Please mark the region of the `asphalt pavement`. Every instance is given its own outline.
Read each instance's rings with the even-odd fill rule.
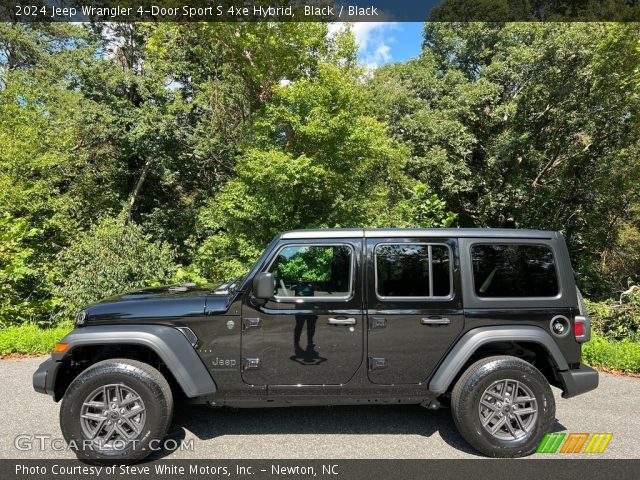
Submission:
[[[448,410],[429,411],[417,406],[375,406],[251,409],[214,409],[204,406],[178,405],[169,436],[169,447],[182,443],[187,448],[153,453],[155,458],[261,459],[368,458],[386,459],[405,458],[420,459],[472,458],[481,456],[464,442],[456,430]],[[2,423],[0,430],[0,458],[26,459],[47,458],[75,458],[63,443],[59,425],[59,405],[48,396],[36,393],[32,388],[31,375],[46,357],[0,361],[0,404]],[[569,400],[562,399],[556,388],[557,418],[554,430],[565,432],[613,432],[613,438],[600,458],[640,458],[640,379],[601,373],[599,389]],[[536,454],[539,458],[550,458],[550,455]]]

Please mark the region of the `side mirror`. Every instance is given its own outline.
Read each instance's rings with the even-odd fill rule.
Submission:
[[[261,299],[268,299],[273,297],[275,289],[275,279],[273,273],[265,272],[261,272],[256,275],[253,280],[253,294],[256,298]]]

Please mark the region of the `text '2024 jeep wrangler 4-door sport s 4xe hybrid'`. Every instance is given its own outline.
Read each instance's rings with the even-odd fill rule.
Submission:
[[[513,457],[531,454],[555,421],[555,403],[550,384],[562,389],[565,398],[597,388],[598,373],[581,363],[581,344],[589,340],[590,324],[574,279],[565,240],[557,232],[496,229],[339,229],[295,231],[276,236],[248,274],[210,291],[187,285],[143,290],[102,301],[81,311],[74,330],[65,337],[33,376],[34,389],[62,400],[60,416],[63,435],[81,459],[136,460],[149,453],[150,442],[163,440],[171,421],[174,395],[215,406],[252,407],[310,405],[381,404],[418,404],[434,409],[447,402],[461,435],[475,448],[488,456]]]

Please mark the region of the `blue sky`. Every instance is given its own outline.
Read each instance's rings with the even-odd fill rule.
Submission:
[[[360,48],[359,57],[363,64],[370,67],[376,67],[388,63],[404,61],[414,57],[420,53],[422,42],[422,30],[425,23],[419,22],[412,23],[374,22],[360,22],[351,25]]]

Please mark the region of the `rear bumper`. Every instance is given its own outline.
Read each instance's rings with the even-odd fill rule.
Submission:
[[[49,358],[39,366],[37,370],[32,377],[33,387],[36,392],[47,394],[55,398],[55,380],[59,369],[60,363],[55,361],[51,358]]]
[[[578,368],[559,372],[563,386],[563,398],[570,398],[595,389],[599,383],[599,376],[597,371],[586,365],[581,364]]]

